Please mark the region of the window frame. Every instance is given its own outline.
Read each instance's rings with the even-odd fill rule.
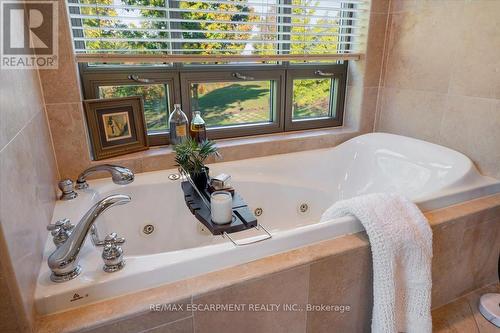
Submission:
[[[343,122],[344,104],[346,88],[347,65],[342,67],[329,65],[313,66],[308,65],[307,67],[297,68],[293,68],[287,71],[285,113],[285,131],[302,130],[329,127],[335,127],[342,126]],[[296,79],[317,79],[319,78],[326,78],[332,80],[333,89],[330,89],[330,99],[329,108],[333,107],[334,117],[308,118],[293,120],[293,81]],[[321,76],[315,71],[321,71],[333,75]]]
[[[98,67],[94,68],[90,66],[81,64],[80,69],[82,85],[85,99],[95,99],[99,98],[99,86],[120,85],[136,85],[159,84],[166,84],[168,88],[168,102],[172,105],[168,105],[167,118],[173,108],[173,104],[181,104],[181,99],[180,91],[174,87],[179,87],[179,76],[174,72],[164,71],[160,71],[156,68],[146,67],[140,69],[140,71],[134,70],[139,68],[121,67],[114,68],[108,67]],[[147,134],[149,145],[153,146],[160,145],[169,144],[169,131],[164,132]],[[155,82],[136,82],[128,77],[133,74],[137,75],[141,78],[151,80]]]
[[[271,123],[251,124],[245,124],[207,128],[207,137],[211,139],[219,139],[252,135],[276,133],[284,131],[283,107],[284,99],[285,71],[276,69],[244,70],[235,69],[229,70],[219,70],[205,71],[201,70],[180,72],[181,94],[182,105],[184,112],[188,113],[191,120],[191,113],[197,110],[192,110],[191,106],[190,89],[191,83],[196,82],[204,83],[217,82],[241,82],[264,81],[274,81],[275,87],[271,92],[274,106],[273,115],[273,120]],[[243,80],[233,77],[234,73],[252,77],[250,80]]]
[[[274,123],[268,124],[245,124],[207,129],[207,137],[211,139],[219,139],[246,136],[281,133],[293,131],[331,127],[339,127],[343,125],[344,106],[345,100],[347,71],[348,61],[340,63],[322,64],[298,64],[286,62],[281,64],[216,64],[212,65],[198,64],[188,65],[182,64],[148,65],[90,66],[85,63],[79,64],[79,68],[84,98],[89,99],[98,98],[98,87],[102,85],[112,85],[129,84],[143,85],[148,83],[135,82],[128,77],[134,74],[144,79],[154,80],[151,84],[163,83],[168,84],[170,104],[181,104],[183,110],[191,121],[190,94],[189,90],[190,82],[214,82],[229,81],[240,82],[231,75],[236,72],[253,77],[256,81],[275,80],[275,108]],[[293,95],[293,79],[308,78],[317,78],[316,69],[335,74],[331,77],[336,80],[337,84],[335,107],[336,113],[334,118],[308,119],[292,121],[293,113],[292,103]],[[169,131],[162,133],[156,133],[148,134],[149,145],[153,146],[169,144]],[[244,80],[243,82],[250,82],[253,80]],[[169,115],[173,106],[166,114]]]

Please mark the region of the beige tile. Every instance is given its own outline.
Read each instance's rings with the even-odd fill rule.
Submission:
[[[149,157],[142,160],[142,168],[144,172],[176,168],[176,166],[175,159],[173,154],[169,154],[171,155],[163,156],[164,157],[160,156]]]
[[[371,0],[371,7],[370,9],[371,13],[378,13],[387,14],[390,6],[390,0]]]
[[[331,257],[312,264],[310,270],[309,295],[308,304],[325,304],[346,305],[350,306],[350,311],[342,313],[338,312],[317,311],[307,312],[307,331],[312,333],[331,332],[332,328],[340,332],[370,332],[372,301],[372,276],[371,255],[370,248],[366,247],[347,252],[341,255]]]
[[[447,92],[452,69],[451,61],[460,46],[460,32],[457,28],[461,23],[463,8],[461,1],[460,5],[440,6],[426,6],[420,9],[393,14],[390,23],[390,35],[386,52],[387,62],[385,77],[385,86],[391,88],[424,90],[443,93]]]
[[[389,63],[388,55],[389,43],[394,33],[391,29],[392,23],[393,18],[395,14],[388,13],[387,17],[384,40],[383,41],[383,49],[382,58],[380,66],[380,74],[379,87],[385,87],[386,75],[387,70],[387,66]],[[378,100],[377,108],[380,103]]]
[[[498,146],[500,139],[500,102],[495,100],[458,96],[450,96],[448,97],[440,129],[440,143],[463,153],[473,160],[482,172],[487,175],[498,178],[500,177],[500,170],[498,166],[500,162],[500,150]]]
[[[489,196],[483,197],[436,210],[427,212],[424,214],[427,218],[432,226],[434,227],[440,224],[447,223],[450,225],[459,221],[463,218],[467,221],[468,225],[475,223],[479,220],[482,221],[488,221],[497,217],[500,216],[500,194],[494,194]]]
[[[433,332],[440,333],[463,332],[472,333],[476,332],[479,333],[479,331],[468,303],[465,299],[460,299],[441,308],[437,309],[432,312],[433,322]]]
[[[498,333],[499,329],[491,323],[485,319],[479,311],[478,306],[479,302],[479,298],[485,293],[500,293],[500,283],[496,283],[477,290],[463,297],[468,301],[471,311],[473,314],[480,333]]]
[[[465,3],[470,1],[466,0],[436,0],[417,0],[416,3],[416,9],[419,10],[436,7],[445,7],[449,8],[453,6],[462,6],[464,2]],[[475,1],[477,0],[473,0],[471,1]],[[488,1],[490,0],[485,0]]]
[[[453,71],[450,83],[450,94],[489,98],[500,98],[500,59],[498,55],[500,52],[500,37],[498,19],[498,14],[500,11],[500,1],[466,1],[463,17],[463,24],[457,29],[460,29],[460,42],[461,46],[457,51],[454,61]]]
[[[103,325],[97,328],[92,328],[81,331],[87,333],[136,333],[151,330],[151,332],[163,332],[163,330],[155,330],[157,327],[192,316],[192,312],[187,310],[187,306],[191,301],[190,297],[189,299],[185,299],[175,303],[175,310],[163,311],[148,311],[140,313],[131,317],[125,317],[108,324]],[[166,329],[164,332],[171,332]],[[172,332],[176,332],[174,329]]]
[[[86,168],[90,165],[90,153],[85,126],[85,122],[82,107],[80,103],[75,103],[71,104],[47,104],[47,112],[57,160],[61,178],[69,178],[74,179]]]
[[[477,215],[473,218],[461,218],[433,228],[433,249],[434,253],[432,271],[433,279],[432,302],[434,308],[447,304],[450,301],[482,286],[494,282],[497,278],[498,253],[500,253],[500,218],[491,219],[486,221],[482,220],[481,215]]]
[[[492,292],[500,292],[500,284],[496,283],[477,289],[468,294],[461,297],[448,304],[432,311],[433,321],[433,331],[438,332],[470,332],[491,333],[498,332],[498,328],[497,328],[486,320],[480,313],[478,309],[478,304],[480,296],[485,293]]]
[[[45,115],[40,112],[26,127],[0,154],[0,215],[0,223],[19,288],[24,308],[30,319],[33,315],[33,297],[36,280],[42,257],[42,252],[47,234],[45,227],[50,222],[55,200],[56,167],[53,155]]]
[[[359,49],[364,55],[360,60],[350,62],[347,71],[347,85],[350,87],[354,86],[358,89],[365,87],[378,87],[380,82],[380,75],[383,58],[385,38],[385,32],[387,25],[387,14],[371,14],[369,17],[369,24],[364,30],[360,31],[362,37],[353,37],[353,42],[360,43]]]
[[[460,256],[463,258],[463,264],[469,268],[474,281],[474,289],[494,282],[498,280],[498,263],[500,251],[500,217],[492,220],[480,222],[466,227],[464,234]]]
[[[273,135],[259,136],[226,140],[218,140],[218,145],[224,161],[230,161],[248,158],[267,156],[271,155],[295,152],[313,149],[317,149],[335,146],[357,135],[356,129],[350,128],[329,128],[297,132],[283,133]]]
[[[25,126],[35,115],[43,110],[43,101],[40,89],[38,75],[36,71],[32,70],[6,70],[2,69],[0,73],[0,150]]]
[[[377,101],[379,88],[367,88],[361,89],[350,87],[348,87],[346,96],[345,119],[344,123],[347,127],[355,129],[362,133],[373,132]]]
[[[191,297],[189,282],[185,279],[174,283],[155,288],[140,291],[140,292],[129,294],[100,302],[79,307],[65,312],[38,317],[36,331],[40,333],[65,333],[89,330],[106,325],[112,325],[122,320],[128,320],[142,314],[149,313],[151,304],[178,303],[185,302],[185,299]],[[150,314],[157,320],[165,316],[165,321],[172,321],[183,317],[182,312],[172,311],[174,312],[162,312],[158,314]]]
[[[192,318],[188,318],[177,321],[173,323],[154,328],[143,333],[189,333],[194,332],[193,318],[191,317]]]
[[[446,95],[423,91],[405,90],[383,88],[380,94],[381,102],[380,118],[377,127],[377,131],[388,132],[436,142],[439,137],[439,127],[446,103]]]
[[[435,308],[441,306],[462,295],[469,292],[474,289],[474,285],[473,276],[470,275],[470,269],[466,265],[468,264],[458,258],[459,257],[440,255],[437,251],[433,259],[432,268],[433,285],[432,292],[432,307]],[[459,253],[461,249],[454,249]]]
[[[362,115],[363,104],[364,96],[364,88],[356,86],[347,86],[346,91],[346,95],[344,115],[344,126],[352,129],[357,130],[360,126]]]
[[[189,281],[193,294],[199,294],[221,289],[235,284],[244,282],[261,277],[277,273],[316,261],[334,255],[355,249],[364,248],[368,248],[368,240],[366,234],[362,233],[355,234],[317,243],[309,246],[264,258],[231,268],[209,273]]]
[[[15,296],[11,294],[15,288],[11,288],[10,283],[5,276],[7,272],[2,270],[5,270],[3,261],[5,261],[0,254],[0,299],[2,300],[0,303],[0,332],[7,333],[17,333],[21,331],[21,329],[17,321],[17,314],[15,310],[14,298]],[[0,241],[3,242],[4,241],[0,229]]]
[[[306,304],[307,300],[309,267],[302,267],[275,274],[261,279],[238,284],[225,289],[194,298],[192,303],[201,305],[212,304]],[[306,323],[306,313],[302,311],[282,311],[266,311],[213,312],[194,312],[194,319],[195,331],[199,333],[248,332],[304,332]]]
[[[58,21],[59,25],[58,34],[58,69],[52,69],[40,70],[40,75],[45,101],[46,104],[57,103],[76,103],[82,100],[78,74],[73,52],[73,48],[70,33],[69,20],[67,16],[66,1],[58,1],[59,5],[58,12]]]
[[[68,178],[74,178],[88,166],[105,163],[115,163],[130,167],[136,172],[144,172],[165,169],[176,168],[175,158],[170,146],[153,147],[149,150],[111,158],[99,161],[91,161],[88,149],[87,137],[82,109],[79,103],[72,104],[48,104],[47,109],[61,177]],[[223,160],[209,160],[208,163],[221,162],[293,152],[330,147],[335,146],[359,134],[355,128],[344,127],[346,128],[330,128],[277,134],[224,140],[217,140],[217,144],[223,156]],[[368,106],[369,102],[375,105],[373,94],[375,88],[370,89],[365,107],[368,113],[366,118],[362,122],[367,131],[372,125],[372,109]],[[102,174],[95,177],[103,177],[107,174]],[[354,112],[360,112],[358,107]]]
[[[489,64],[483,63],[476,58],[469,55],[458,58],[461,60],[455,65],[450,83],[450,93],[457,95],[490,98],[500,98],[500,64]]]
[[[417,6],[417,0],[391,0],[390,3],[389,13],[398,13],[408,11],[416,10]]]
[[[213,292],[241,283],[251,282],[259,278],[273,276],[272,274],[281,272],[327,257],[362,247],[368,248],[368,240],[363,232],[322,242],[321,242],[284,253],[264,258],[245,264],[213,272],[192,278],[165,285],[155,288],[80,307],[67,312],[44,316],[38,319],[37,331],[41,333],[64,332],[73,332],[92,326],[103,325],[111,321],[116,321],[123,317],[132,317],[148,309],[150,304],[170,302],[175,302],[191,295],[196,295]]]
[[[370,20],[367,43],[367,48],[365,58],[365,64],[366,68],[364,72],[364,87],[378,87],[380,83],[381,68],[383,59],[385,38],[388,16],[387,14],[370,14]]]

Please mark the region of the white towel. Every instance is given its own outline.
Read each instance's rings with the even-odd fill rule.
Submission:
[[[372,332],[376,333],[385,332],[432,332],[432,323],[430,310],[431,302],[431,287],[432,231],[425,217],[414,203],[399,195],[383,193],[365,195],[347,200],[337,202],[322,214],[321,222],[350,214],[359,219],[367,232],[371,245],[373,264],[374,285],[373,289],[374,303],[372,313]]]

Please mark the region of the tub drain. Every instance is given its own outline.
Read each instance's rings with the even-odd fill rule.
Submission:
[[[143,233],[147,235],[148,235],[154,232],[154,228],[155,229],[153,225],[149,224],[147,225],[145,225],[143,229]]]

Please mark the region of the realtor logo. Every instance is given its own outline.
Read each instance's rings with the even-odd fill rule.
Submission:
[[[58,36],[57,32],[58,26],[58,22],[57,1],[18,1],[0,0],[0,22],[1,36],[0,45],[1,49],[0,56],[0,69],[30,69],[35,68],[52,69],[57,68]]]

